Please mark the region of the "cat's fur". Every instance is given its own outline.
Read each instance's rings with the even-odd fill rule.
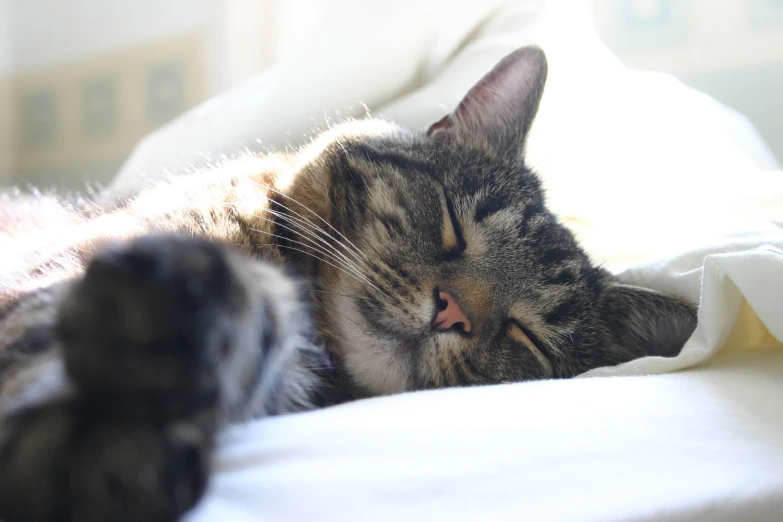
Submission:
[[[41,224],[18,218],[23,200],[6,200],[0,242],[0,519],[33,521],[173,521],[193,505],[204,491],[216,431],[228,422],[298,410],[353,398],[428,388],[564,377],[649,354],[675,355],[695,326],[695,306],[678,298],[617,283],[607,271],[593,265],[569,231],[546,209],[539,180],[523,161],[523,144],[536,112],[546,78],[546,61],[540,49],[524,48],[508,56],[470,91],[458,108],[423,134],[375,120],[338,125],[296,155],[258,158],[164,183],[113,209],[67,208],[54,200],[34,203],[58,218]],[[435,329],[433,318],[445,305],[439,294],[448,291],[470,320],[470,328]]]

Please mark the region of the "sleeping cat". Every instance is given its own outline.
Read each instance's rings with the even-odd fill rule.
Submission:
[[[645,355],[675,356],[696,325],[695,306],[678,298],[618,283],[608,272],[594,265],[569,232],[545,206],[540,180],[523,162],[523,146],[543,92],[548,64],[541,49],[527,47],[510,54],[474,86],[455,110],[421,134],[381,121],[347,122],[328,131],[297,154],[244,159],[207,172],[164,182],[110,210],[39,199],[33,205],[48,209],[49,221],[21,219],[30,201],[5,200],[0,246],[0,519],[10,521],[173,521],[193,506],[205,489],[216,432],[227,423],[300,410],[362,397],[423,389],[574,376],[592,368],[620,363]]]

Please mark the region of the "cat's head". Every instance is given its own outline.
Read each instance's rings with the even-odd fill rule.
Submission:
[[[322,260],[330,265],[322,288],[320,319],[340,363],[357,385],[374,394],[435,387],[573,376],[589,369],[648,355],[676,355],[695,327],[695,308],[688,302],[645,289],[618,284],[609,273],[594,265],[566,227],[546,208],[540,181],[524,162],[523,147],[540,102],[547,73],[547,59],[539,48],[523,48],[509,55],[471,89],[453,113],[434,123],[425,135],[384,123],[354,124],[335,129],[313,163],[328,167],[329,181],[325,211],[334,230],[327,229],[344,246],[339,254],[323,248]]]

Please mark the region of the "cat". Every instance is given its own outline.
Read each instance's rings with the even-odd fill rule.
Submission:
[[[505,57],[467,93],[456,109],[422,133],[379,120],[348,121],[327,131],[298,153],[246,158],[209,171],[171,179],[107,210],[50,199],[45,205],[15,198],[5,201],[0,247],[0,519],[10,521],[174,521],[194,506],[205,490],[216,433],[228,423],[313,408],[359,398],[432,388],[571,377],[593,368],[621,363],[646,355],[675,356],[696,326],[696,306],[680,298],[620,283],[609,272],[593,264],[566,227],[546,208],[540,179],[524,162],[524,144],[539,105],[547,74],[547,58],[538,47],[523,47]],[[24,224],[31,204],[47,208],[54,220]]]

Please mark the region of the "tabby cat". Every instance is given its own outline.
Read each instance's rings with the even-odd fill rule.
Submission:
[[[380,121],[355,121],[332,128],[299,153],[238,160],[212,171],[172,179],[110,209],[89,208],[45,198],[4,200],[0,230],[0,520],[11,521],[174,521],[194,505],[204,491],[217,430],[228,423],[320,406],[357,398],[431,388],[570,377],[595,367],[621,363],[644,355],[675,356],[696,325],[695,307],[678,298],[623,284],[592,263],[571,234],[545,206],[540,180],[523,162],[523,147],[545,85],[547,62],[541,49],[529,47],[511,53],[473,87],[456,109],[422,134]]]

